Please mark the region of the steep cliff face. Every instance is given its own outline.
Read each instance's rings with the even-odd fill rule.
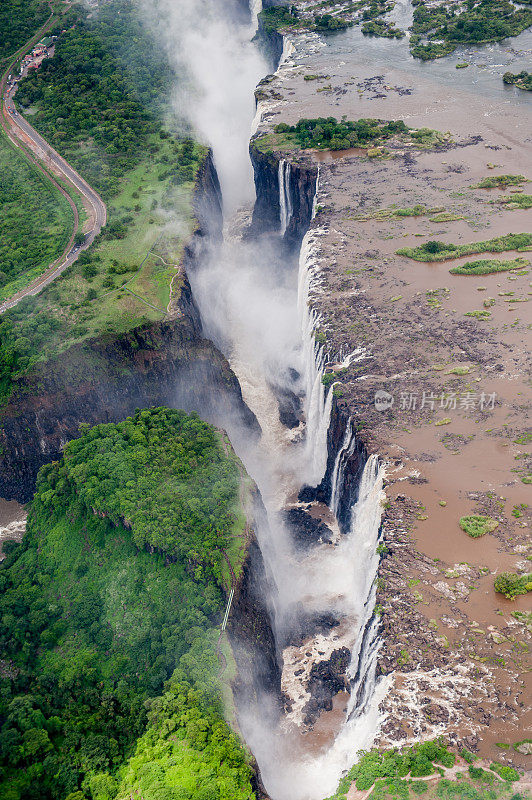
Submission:
[[[256,493],[254,505],[254,515],[255,523],[250,527],[245,560],[241,578],[236,588],[227,629],[231,645],[238,669],[238,674],[233,686],[237,708],[248,710],[258,705],[266,692],[270,697],[280,699],[281,691],[281,671],[277,655],[275,639],[273,631],[273,614],[268,602],[273,593],[271,581],[266,572],[264,561],[255,533],[255,526],[259,520],[261,525],[266,524],[265,512],[260,496]]]
[[[278,67],[282,57],[284,46],[283,36],[276,30],[268,30],[259,14],[258,23],[258,27],[256,37],[256,41],[263,56],[266,60],[269,66],[271,72],[275,72]],[[266,5],[266,2],[263,2],[263,8],[272,7],[273,3]]]
[[[279,169],[280,155],[273,151],[263,152],[251,142],[250,153],[253,166],[256,191],[256,202],[254,210],[251,230],[254,235],[278,230],[280,226],[280,202]],[[287,190],[290,196],[292,212],[289,218],[284,240],[289,244],[295,246],[300,243],[311,222],[317,179],[317,167],[313,165],[301,165],[291,162],[289,178],[287,180]]]
[[[368,453],[364,442],[354,435],[354,441],[346,442],[346,434],[349,418],[345,408],[334,401],[332,407],[330,423],[327,435],[327,465],[323,479],[317,487],[304,486],[300,493],[299,497],[302,502],[309,502],[315,500],[328,504],[330,503],[333,490],[333,481],[339,453],[341,458],[341,467],[336,473],[338,496],[337,517],[342,533],[347,533],[351,520],[351,511],[358,498],[361,477],[368,457]]]
[[[182,272],[174,279],[173,298],[168,318],[160,322],[142,325],[122,335],[100,337],[72,347],[55,359],[38,364],[19,380],[10,402],[0,410],[0,496],[25,502],[32,496],[37,472],[42,465],[58,458],[66,441],[77,436],[80,423],[94,424],[121,420],[134,412],[135,408],[165,405],[199,413],[203,418],[223,426],[236,417],[255,434],[260,430],[254,416],[244,404],[238,382],[226,360],[211,342],[203,338],[199,314],[193,299],[185,271],[195,259],[200,258],[211,241],[221,236],[222,222],[219,183],[209,155],[198,175],[193,201],[198,219],[196,232],[185,253]]]

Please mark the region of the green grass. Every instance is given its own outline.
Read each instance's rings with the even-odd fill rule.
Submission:
[[[450,271],[451,274],[458,275],[484,275],[512,270],[518,270],[527,267],[531,263],[526,259],[519,258],[512,260],[501,260],[493,259],[472,261],[453,268]]]
[[[166,163],[178,154],[180,145],[170,138],[161,140],[154,135],[148,140],[147,151],[141,162],[120,180],[118,193],[113,197],[109,215],[110,221],[127,219],[119,239],[107,228],[91,248],[57,280],[35,297],[26,299],[2,317],[0,324],[0,338],[5,352],[3,367],[4,384],[0,383],[0,395],[9,396],[12,378],[30,368],[35,363],[55,357],[73,345],[102,334],[122,334],[145,322],[160,321],[165,316],[170,296],[170,286],[173,280],[174,298],[179,296],[182,277],[179,266],[186,237],[192,233],[195,224],[191,209],[192,182],[175,185]],[[168,222],[167,207],[180,216],[180,228],[174,232]],[[204,157],[205,151],[199,147],[195,149],[197,159]]]
[[[456,214],[449,212],[445,212],[434,215],[434,216],[429,218],[429,221],[435,223],[442,223],[456,221],[460,220],[464,218],[462,215]]]
[[[468,516],[465,516],[460,519],[460,526],[470,537],[475,538],[481,537],[497,528],[499,524],[498,521],[488,516],[480,515],[472,515]]]
[[[78,24],[59,38],[55,57],[24,82],[19,91],[21,101],[36,108],[33,123],[78,170],[104,194],[108,210],[108,222],[99,238],[61,277],[35,297],[26,299],[0,319],[0,398],[9,398],[15,382],[37,362],[56,357],[73,345],[105,334],[120,335],[146,323],[161,321],[167,312],[171,284],[177,299],[183,279],[179,266],[187,239],[195,228],[191,199],[197,173],[208,151],[190,140],[172,136],[161,126],[159,100],[168,86],[169,67],[153,52],[153,44],[138,19],[130,0],[112,0],[92,20],[77,6]],[[89,82],[91,91],[81,90]]]
[[[478,183],[471,186],[471,188],[480,188],[485,189],[498,188],[505,189],[511,186],[518,186],[528,181],[529,180],[522,175],[502,175],[498,176],[489,176],[483,179]]]
[[[395,252],[399,255],[403,255],[414,260],[425,262],[436,262],[448,260],[464,256],[490,252],[494,253],[514,250],[524,251],[532,245],[532,233],[520,233],[518,234],[509,234],[484,241],[476,242],[464,245],[458,245],[436,241],[427,241],[422,245],[413,248],[409,247],[401,248]]]
[[[524,210],[532,208],[532,195],[520,194],[514,194],[502,197],[491,202],[503,204],[508,209],[516,210],[517,209]]]
[[[46,269],[63,251],[73,231],[74,217],[72,210],[66,199],[35,166],[28,162],[0,130],[0,209],[0,301],[8,297],[23,288]]]

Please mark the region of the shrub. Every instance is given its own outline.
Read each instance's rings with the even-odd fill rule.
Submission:
[[[495,592],[502,594],[509,599],[513,600],[518,595],[523,595],[532,590],[532,574],[525,574],[519,575],[515,573],[503,572],[495,578],[494,585]]]
[[[440,241],[430,240],[422,246],[424,250],[428,253],[434,254],[447,251],[452,251],[456,249],[456,246],[452,244],[447,244]]]
[[[513,768],[509,766],[495,762],[490,765],[490,769],[497,773],[504,780],[512,782],[518,781],[520,776],[518,772]]]
[[[483,275],[512,270],[523,269],[531,263],[526,259],[518,258],[513,260],[502,260],[494,259],[478,260],[460,265],[451,269],[450,273],[456,275]]]
[[[493,188],[500,188],[504,189],[510,186],[517,186],[528,181],[523,175],[501,175],[499,176],[489,176],[483,179],[478,183],[471,186],[471,188],[484,188],[488,189]]]
[[[460,519],[460,528],[473,538],[478,538],[493,530],[498,527],[499,523],[489,516],[477,515],[471,515],[469,516],[465,516]]]

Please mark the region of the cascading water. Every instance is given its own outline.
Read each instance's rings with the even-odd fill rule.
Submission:
[[[293,214],[293,207],[291,189],[291,164],[286,160],[282,158],[279,162],[278,172],[279,190],[280,220],[280,231],[282,237],[285,234]]]
[[[346,464],[353,453],[356,445],[356,438],[354,434],[351,419],[350,417],[347,422],[343,442],[336,456],[331,479],[331,495],[329,503],[333,515],[337,518]]]
[[[377,728],[380,684],[375,681],[377,626],[374,611],[383,470],[374,456],[366,464],[348,532],[342,536],[335,518],[343,491],[343,477],[355,445],[350,421],[334,465],[330,509],[320,503],[299,503],[298,494],[303,485],[318,486],[325,473],[328,459],[327,441],[334,391],[322,381],[328,355],[316,336],[321,321],[312,306],[312,298],[320,289],[318,246],[321,229],[313,226],[304,237],[299,258],[291,258],[282,242],[293,215],[290,163],[285,159],[279,166],[280,237],[266,237],[257,243],[238,234],[246,225],[246,212],[233,212],[237,200],[245,200],[250,189],[243,182],[248,172],[224,151],[233,145],[211,129],[230,125],[233,104],[243,115],[246,105],[241,95],[244,86],[252,97],[256,65],[242,27],[231,40],[209,50],[214,63],[203,73],[201,14],[192,11],[207,8],[203,0],[186,0],[186,5],[169,3],[166,7],[176,16],[175,34],[196,23],[198,30],[188,31],[176,59],[187,58],[188,71],[200,84],[199,107],[190,117],[203,123],[202,129],[214,152],[215,163],[222,166],[222,190],[231,190],[231,201],[224,205],[234,215],[226,220],[223,245],[189,277],[206,334],[213,338],[226,355],[241,385],[244,399],[255,414],[264,433],[257,446],[229,419],[225,424],[237,452],[259,487],[267,512],[267,525],[260,525],[256,535],[275,588],[275,624],[278,646],[283,649],[283,686],[293,705],[282,722],[267,713],[267,697],[261,709],[239,709],[240,727],[259,764],[263,781],[273,800],[317,800],[333,792],[341,773],[355,760],[357,748],[369,744]],[[348,674],[352,685],[347,712],[319,754],[308,749],[299,735],[310,696],[307,687],[311,667],[345,647],[352,653]],[[290,509],[309,515],[313,513],[331,529],[331,540],[300,551],[284,515]],[[299,427],[292,431],[281,425],[275,386],[303,399],[303,417]],[[250,66],[250,76],[240,75],[238,81],[223,80],[223,103],[212,85],[212,76],[233,70],[237,61],[241,47]],[[228,37],[229,29],[220,3],[208,7],[209,42],[218,34]],[[330,616],[336,621],[330,629],[317,630],[312,620]],[[283,63],[294,51],[294,45],[285,37]],[[186,26],[178,15],[187,9]],[[246,151],[242,140],[234,152]],[[218,127],[218,121],[225,113],[225,123]]]
[[[319,285],[319,274],[317,256],[317,239],[321,234],[321,229],[310,229],[305,235],[302,243],[299,260],[298,295],[298,310],[302,339],[304,371],[306,378],[306,396],[305,400],[306,418],[306,435],[307,465],[306,482],[311,485],[317,485],[325,472],[327,457],[327,436],[333,397],[332,386],[327,392],[322,380],[325,366],[325,354],[323,345],[316,343],[315,333],[319,325],[319,318],[315,310],[311,308],[309,301],[312,293]]]

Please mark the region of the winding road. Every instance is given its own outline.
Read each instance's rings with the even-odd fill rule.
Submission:
[[[102,199],[92,188],[46,141],[16,110],[13,99],[18,87],[18,79],[8,87],[8,79],[16,63],[35,46],[36,42],[48,31],[56,20],[52,14],[45,24],[12,58],[0,81],[0,123],[5,133],[10,140],[36,168],[40,170],[63,195],[69,203],[73,211],[75,223],[72,235],[63,252],[42,274],[29,283],[26,287],[0,303],[0,314],[13,307],[25,297],[35,295],[54,280],[68,267],[76,261],[82,251],[88,248],[106,223],[107,217],[107,209]],[[80,245],[74,245],[75,235],[78,229],[79,217],[77,206],[69,193],[52,176],[52,172],[81,196],[85,208],[89,216],[91,227],[85,234],[84,242]]]

